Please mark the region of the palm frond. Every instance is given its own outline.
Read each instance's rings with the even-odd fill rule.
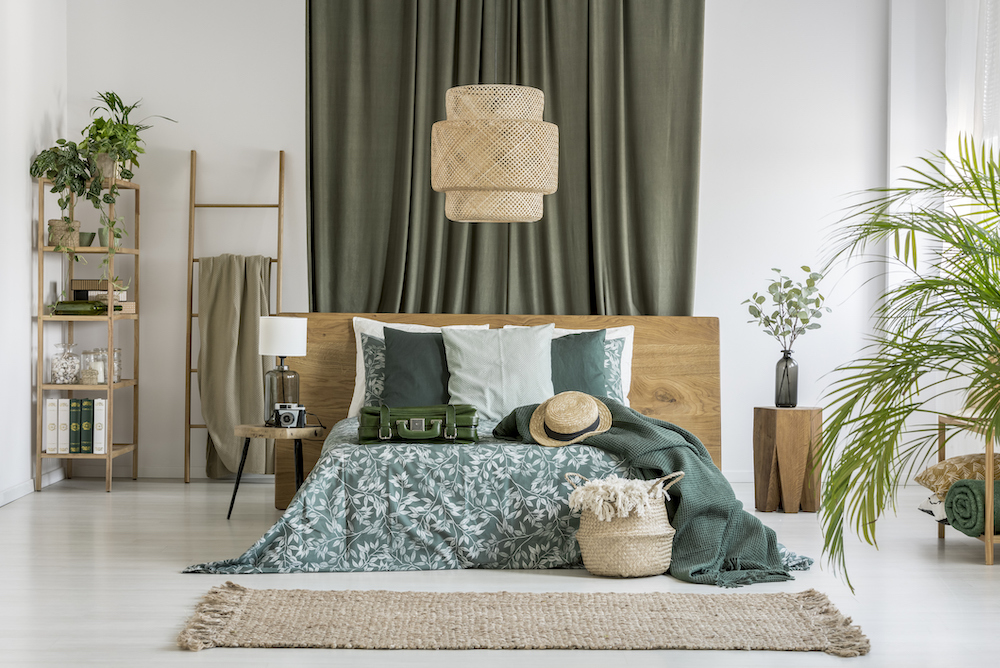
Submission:
[[[869,191],[870,199],[855,207],[834,239],[833,259],[851,262],[871,259],[866,250],[877,242],[904,239],[903,252],[881,258],[889,265],[911,269],[902,282],[888,289],[877,308],[872,339],[859,359],[839,366],[825,398],[827,416],[820,456],[824,472],[821,519],[824,536],[824,554],[850,585],[844,550],[845,526],[869,544],[876,545],[876,523],[894,503],[898,487],[937,447],[937,401],[958,394],[957,402],[987,425],[988,433],[1000,433],[1000,250],[996,223],[1000,216],[997,182],[1000,173],[994,153],[963,139],[955,160],[941,153],[910,168],[903,186]],[[916,236],[932,241],[925,269],[917,273]]]

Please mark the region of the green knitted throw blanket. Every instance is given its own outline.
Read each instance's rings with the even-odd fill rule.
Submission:
[[[647,417],[612,400],[600,398],[612,412],[613,425],[607,432],[589,437],[583,443],[605,450],[641,470],[646,479],[654,479],[675,471],[684,471],[685,477],[671,488],[666,505],[671,524],[676,530],[669,573],[680,580],[726,587],[734,587],[761,582],[774,582],[794,579],[782,563],[774,532],[745,510],[722,473],[714,464],[703,444],[691,433],[673,424]],[[498,437],[534,442],[529,431],[530,418],[537,405],[519,407],[500,422],[493,434]]]

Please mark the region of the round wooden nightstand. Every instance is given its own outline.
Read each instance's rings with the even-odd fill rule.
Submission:
[[[302,450],[302,438],[322,438],[322,428],[318,425],[309,425],[304,427],[292,428],[271,427],[263,425],[237,425],[234,429],[235,436],[245,438],[243,450],[227,518],[227,521],[231,515],[250,444],[252,438],[260,438],[282,440],[294,440],[295,475],[296,491],[301,486],[303,477]]]

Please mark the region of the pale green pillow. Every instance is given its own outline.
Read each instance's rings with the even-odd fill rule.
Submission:
[[[476,405],[481,418],[499,420],[519,406],[540,403],[553,396],[551,372],[551,343],[553,324],[543,326],[512,329],[460,330],[444,327],[442,333],[450,376],[448,387],[451,403]]]

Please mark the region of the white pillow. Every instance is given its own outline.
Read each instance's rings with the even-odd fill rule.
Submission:
[[[632,364],[634,345],[634,325],[606,328],[606,342],[622,339],[623,345],[620,362],[620,370],[621,380],[620,395],[623,405],[630,406],[628,396],[631,388],[632,372]],[[557,338],[572,334],[589,331],[598,331],[591,329],[572,329],[554,328],[552,338]],[[517,325],[505,325],[504,328],[519,328],[525,326]]]
[[[417,324],[390,323],[354,316],[353,321],[356,343],[356,370],[354,392],[347,417],[354,417],[358,415],[365,402],[366,372],[362,341],[362,335],[370,336],[384,341],[384,327],[411,332],[440,332],[442,328]],[[488,323],[483,325],[454,325],[458,329],[489,329]]]
[[[481,418],[499,421],[517,407],[542,402],[552,397],[551,356],[552,324],[542,326],[513,329],[491,329],[487,331],[461,331],[451,327],[443,328],[442,334],[450,376],[448,387],[451,403],[475,405]]]

